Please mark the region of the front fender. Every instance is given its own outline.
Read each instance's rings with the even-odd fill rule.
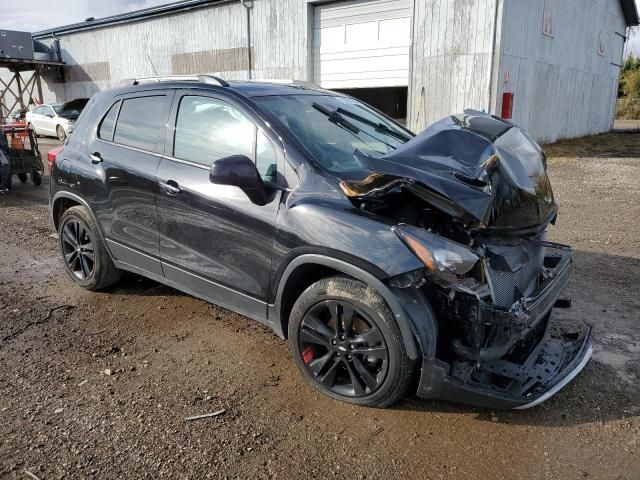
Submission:
[[[345,258],[352,258],[359,264],[372,266],[377,272],[378,278],[387,278],[424,267],[422,263],[392,230],[394,224],[357,209],[347,202],[326,202],[328,204],[307,202],[291,206],[285,210],[278,223],[279,232],[287,250],[292,251],[301,246],[319,251],[331,251],[338,252]]]
[[[284,338],[286,333],[287,318],[283,318],[281,309],[283,296],[288,285],[288,281],[297,269],[312,265],[327,267],[359,280],[365,283],[377,291],[384,299],[396,318],[408,354],[411,359],[415,359],[425,356],[431,358],[435,357],[435,352],[437,329],[434,315],[426,299],[420,290],[412,288],[408,289],[391,288],[371,273],[350,263],[334,258],[317,254],[304,254],[297,257],[288,264],[281,277],[277,290],[275,303],[269,306],[269,318],[273,319],[270,323],[279,335]]]

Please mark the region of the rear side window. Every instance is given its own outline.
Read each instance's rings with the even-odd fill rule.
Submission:
[[[166,96],[148,96],[123,100],[115,129],[114,142],[125,145],[151,151],[156,151],[156,147],[161,134],[164,130],[163,124],[165,123],[163,114],[165,105]]]
[[[116,102],[109,110],[102,120],[98,129],[98,138],[109,141],[113,141],[115,126],[118,113],[120,105],[120,102]]]
[[[233,155],[245,155],[253,160],[253,148],[255,136],[255,125],[237,109],[231,105],[215,98],[194,96],[186,96],[181,99],[177,117],[174,144],[174,157],[207,166],[211,165],[214,160]]]

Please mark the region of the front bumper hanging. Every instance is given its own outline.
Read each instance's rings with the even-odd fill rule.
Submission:
[[[569,334],[556,332],[550,321],[551,311],[554,306],[563,303],[560,297],[569,283],[573,262],[573,253],[569,247],[546,243],[544,264],[545,278],[533,296],[521,299],[508,309],[499,308],[477,299],[469,297],[465,300],[474,304],[467,305],[479,324],[496,325],[509,333],[494,344],[477,348],[465,346],[459,341],[454,341],[452,348],[458,360],[448,363],[435,358],[424,358],[418,396],[456,401],[493,408],[529,408],[544,402],[567,384],[584,368],[592,354],[591,327],[585,324],[576,332]]]

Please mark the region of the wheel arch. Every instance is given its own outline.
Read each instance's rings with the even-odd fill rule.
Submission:
[[[409,357],[415,359],[423,355],[435,354],[436,327],[434,315],[424,295],[418,289],[404,289],[400,292],[392,289],[371,273],[346,261],[319,254],[303,254],[293,259],[286,267],[279,281],[274,305],[270,306],[269,317],[273,319],[272,324],[274,329],[282,338],[286,338],[290,311],[298,296],[312,283],[328,276],[343,274],[366,283],[381,295],[393,313],[400,329]],[[410,302],[405,309],[405,302]]]
[[[112,259],[113,258],[104,237],[101,227],[88,203],[83,199],[77,195],[67,191],[59,191],[52,197],[50,210],[51,216],[51,221],[57,233],[58,232],[60,220],[65,211],[74,206],[81,206],[85,208],[92,219],[97,228],[99,235]]]

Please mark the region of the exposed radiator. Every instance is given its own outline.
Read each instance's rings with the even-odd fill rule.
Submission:
[[[523,296],[528,296],[534,291],[537,286],[538,276],[543,264],[544,258],[544,247],[535,242],[529,241],[524,241],[520,246],[525,250],[529,260],[520,268],[514,272],[507,270],[498,270],[492,267],[490,261],[486,261],[487,272],[493,296],[494,303],[500,307],[509,307]]]

